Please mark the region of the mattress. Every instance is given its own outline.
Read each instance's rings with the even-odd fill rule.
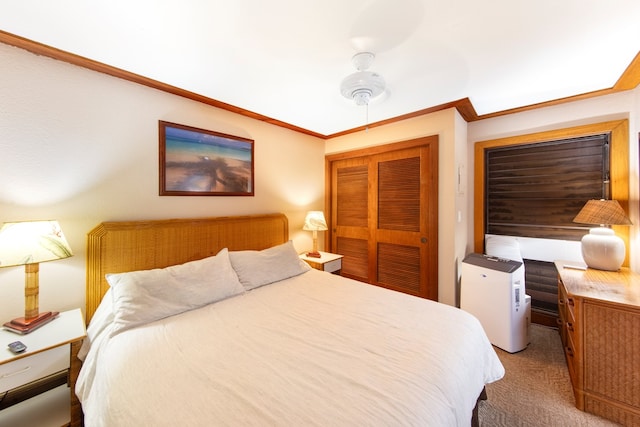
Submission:
[[[211,304],[115,333],[108,292],[93,318],[88,330],[90,338],[83,349],[84,362],[76,387],[76,393],[81,401],[87,426],[298,426],[391,426],[408,425],[469,426],[476,401],[485,384],[498,380],[504,375],[504,369],[477,319],[462,310],[443,304],[366,284],[317,270],[310,270],[296,276],[275,282]]]

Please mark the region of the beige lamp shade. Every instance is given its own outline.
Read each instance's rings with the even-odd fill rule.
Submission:
[[[631,225],[631,222],[617,200],[589,200],[573,220],[573,222],[587,224],[610,225]]]
[[[324,215],[322,211],[310,211],[306,214],[303,230],[310,231],[325,231],[328,229]]]
[[[313,231],[313,250],[307,254],[307,256],[314,257],[320,257],[317,247],[317,231],[324,231],[328,230],[327,224],[324,215],[322,211],[309,211],[305,217],[305,221],[303,226],[303,230],[309,231]]]
[[[0,230],[0,267],[5,267],[45,262],[69,257],[73,255],[68,243],[57,221],[31,221],[29,222],[13,222],[5,223]]]
[[[608,271],[618,271],[625,259],[626,251],[624,242],[620,237],[615,235],[614,231],[606,226],[613,225],[631,225],[631,222],[624,211],[616,200],[602,200],[589,200],[574,219],[573,222],[587,224],[599,225],[599,227],[591,228],[589,234],[584,235],[581,241],[582,256],[586,264],[591,268]]]
[[[27,333],[55,318],[55,314],[51,312],[39,313],[39,263],[61,259],[72,256],[72,251],[57,221],[31,221],[29,222],[15,222],[5,223],[0,230],[0,267],[5,267],[25,265],[25,318],[18,318],[4,324],[5,328],[22,333]]]

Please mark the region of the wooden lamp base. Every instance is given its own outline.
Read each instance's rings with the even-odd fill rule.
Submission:
[[[317,245],[317,230],[313,230],[313,249],[312,251],[307,253],[306,256],[308,257],[317,258],[321,258],[321,254],[318,252]]]
[[[25,264],[25,316],[14,319],[4,324],[5,329],[22,334],[26,334],[48,323],[57,317],[60,312],[51,312],[51,311],[39,313],[39,263],[33,263],[31,264]]]
[[[11,323],[18,326],[27,327],[31,327],[39,324],[50,319],[53,315],[53,312],[43,312],[34,317],[29,318],[23,317],[18,318],[11,320]]]
[[[22,317],[14,319],[4,324],[5,329],[18,333],[22,334],[26,334],[48,323],[53,320],[58,316],[59,312],[44,312],[39,314],[35,317],[29,318]]]

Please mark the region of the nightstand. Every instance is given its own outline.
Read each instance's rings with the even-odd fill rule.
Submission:
[[[312,268],[323,271],[332,273],[339,274],[342,266],[342,261],[343,255],[334,254],[320,251],[321,258],[310,257],[306,256],[306,253],[300,255],[300,258],[309,264]]]
[[[59,313],[58,318],[26,335],[20,335],[4,329],[0,330],[0,396],[4,395],[0,405],[0,425],[23,426],[60,426],[64,425],[81,426],[81,407],[73,390],[82,362],[76,357],[86,333],[84,320],[80,308]],[[22,341],[27,347],[26,352],[17,355],[10,352],[7,345],[15,341]]]

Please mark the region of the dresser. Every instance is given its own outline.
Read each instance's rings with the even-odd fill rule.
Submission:
[[[617,422],[627,426],[640,426],[640,275],[624,268],[617,272],[610,272],[592,269],[580,270],[565,267],[568,263],[556,260],[555,264],[558,271],[558,298],[560,332],[577,408]]]

